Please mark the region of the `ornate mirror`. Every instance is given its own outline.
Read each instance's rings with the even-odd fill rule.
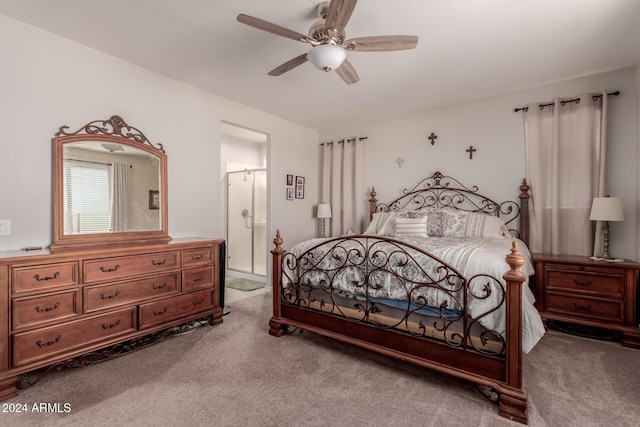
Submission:
[[[62,126],[53,139],[54,242],[51,246],[53,250],[117,244],[148,243],[166,242],[170,240],[167,229],[167,157],[162,145],[151,143],[140,130],[127,124],[121,117],[115,115],[107,120],[92,121],[75,132],[68,132],[69,126]]]

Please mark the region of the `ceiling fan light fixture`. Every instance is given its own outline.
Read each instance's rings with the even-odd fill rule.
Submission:
[[[340,46],[329,44],[322,44],[312,48],[307,54],[307,58],[317,69],[327,72],[336,69],[341,65],[346,58],[346,51]]]

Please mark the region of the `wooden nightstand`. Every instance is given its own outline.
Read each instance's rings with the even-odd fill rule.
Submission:
[[[640,264],[629,260],[616,263],[593,261],[589,257],[560,255],[534,254],[533,258],[536,268],[536,306],[544,321],[552,320],[606,329],[622,333],[622,346],[640,349],[639,317],[637,311],[639,295],[637,276],[640,269]]]

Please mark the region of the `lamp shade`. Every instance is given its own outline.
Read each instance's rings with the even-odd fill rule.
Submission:
[[[331,218],[332,214],[331,213],[331,209],[330,204],[324,203],[322,203],[318,205],[317,210],[317,218]]]
[[[312,48],[306,55],[307,59],[318,69],[328,72],[339,67],[346,58],[346,51],[340,46],[328,44],[322,44]]]
[[[591,211],[589,219],[597,221],[623,221],[624,219],[622,199],[616,197],[597,197],[593,199]]]

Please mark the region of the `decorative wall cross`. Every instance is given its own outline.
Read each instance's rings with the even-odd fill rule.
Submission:
[[[464,150],[469,153],[469,159],[472,159],[473,157],[473,153],[477,150],[472,147],[474,146],[470,146],[467,150]]]
[[[431,142],[431,145],[434,145],[435,143],[435,139],[439,138],[436,136],[438,135],[436,135],[432,132],[428,137],[428,138]]]
[[[403,162],[406,160],[400,157],[397,157],[397,160],[395,161],[398,165],[399,169],[400,167],[401,169]]]

